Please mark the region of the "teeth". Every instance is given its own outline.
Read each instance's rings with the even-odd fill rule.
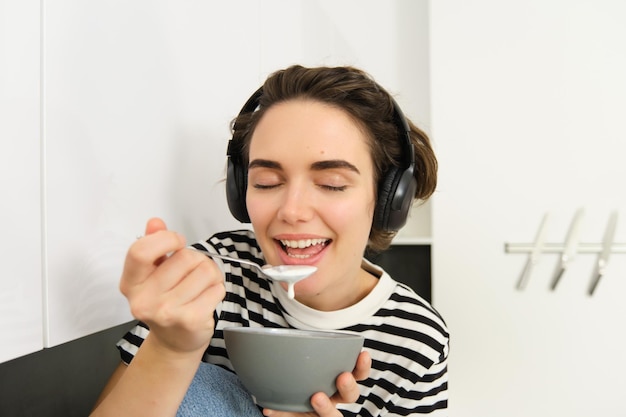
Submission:
[[[307,259],[311,256],[309,255],[301,255],[289,254],[289,257],[299,259]]]
[[[298,248],[303,249],[314,245],[325,244],[327,241],[327,239],[306,239],[304,240],[281,240],[281,243],[285,246],[291,248]]]

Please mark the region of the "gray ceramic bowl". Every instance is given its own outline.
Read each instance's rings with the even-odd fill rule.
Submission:
[[[310,398],[314,393],[323,392],[330,396],[336,392],[335,380],[342,372],[352,372],[363,345],[364,337],[357,333],[333,331],[309,331],[290,329],[232,327],[224,329],[224,337],[228,355],[237,374],[244,385],[254,396],[258,404],[263,407],[277,410],[301,412],[311,411]]]

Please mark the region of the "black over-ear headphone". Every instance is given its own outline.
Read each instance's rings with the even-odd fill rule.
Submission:
[[[399,140],[402,146],[402,159],[399,167],[393,166],[383,175],[378,185],[378,194],[373,223],[374,228],[390,232],[397,231],[406,223],[417,187],[417,181],[414,175],[415,165],[414,149],[411,141],[409,125],[402,111],[395,100],[391,98],[394,108],[394,120],[399,131]],[[250,222],[246,204],[247,174],[247,167],[243,165],[242,144],[231,138],[228,145],[227,155],[228,159],[227,164],[226,191],[228,205],[232,215],[242,223]],[[254,112],[258,107],[260,98],[262,94],[262,88],[259,88],[247,101],[241,110],[240,115]]]

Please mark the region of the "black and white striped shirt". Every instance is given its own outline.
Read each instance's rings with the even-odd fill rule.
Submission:
[[[361,395],[357,403],[338,405],[344,416],[402,416],[431,413],[445,416],[447,407],[447,364],[449,335],[444,321],[431,305],[404,284],[398,283],[378,267],[365,260],[363,266],[380,278],[374,289],[360,302],[343,310],[329,312],[314,310],[289,298],[281,286],[257,275],[255,271],[244,265],[225,262],[220,264],[225,274],[227,295],[215,312],[216,324],[215,333],[203,360],[233,370],[224,346],[223,331],[224,327],[239,326],[287,327],[311,330],[346,330],[362,333],[365,337],[364,348],[372,356],[372,369],[368,379],[359,382]],[[193,244],[195,248],[265,264],[263,256],[251,230],[217,233],[205,242]],[[149,331],[143,324],[139,324],[118,342],[123,361],[129,363]]]

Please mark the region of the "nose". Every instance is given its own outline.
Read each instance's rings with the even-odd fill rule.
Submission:
[[[313,202],[311,198],[311,194],[303,187],[296,184],[291,184],[285,188],[282,201],[277,213],[278,220],[283,221],[290,224],[294,224],[300,222],[305,222],[311,220],[314,214]]]

